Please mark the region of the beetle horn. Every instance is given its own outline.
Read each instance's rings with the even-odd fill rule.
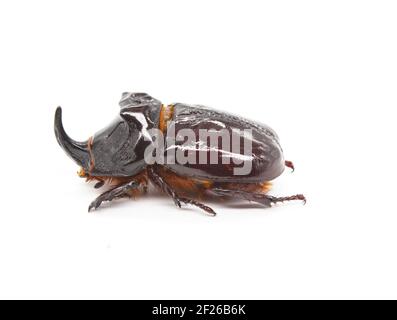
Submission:
[[[79,165],[86,169],[89,167],[90,159],[88,148],[88,142],[78,142],[70,138],[66,133],[63,126],[62,121],[62,111],[61,107],[58,107],[55,112],[54,127],[56,138],[59,144],[70,157]]]

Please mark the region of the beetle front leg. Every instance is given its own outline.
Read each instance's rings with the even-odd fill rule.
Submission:
[[[175,205],[181,208],[181,202],[187,204],[191,204],[200,208],[210,215],[215,216],[216,212],[211,208],[193,199],[188,198],[179,196],[175,191],[163,178],[156,170],[155,166],[153,166],[148,168],[148,175],[152,182],[164,192],[173,198]]]
[[[97,209],[102,203],[103,202],[108,201],[112,201],[113,199],[120,198],[130,195],[128,193],[130,190],[138,188],[140,185],[138,182],[133,180],[125,184],[121,185],[118,186],[105,192],[96,198],[89,206],[88,211],[90,211],[93,209]]]
[[[306,203],[306,198],[301,194],[291,196],[283,197],[275,197],[264,193],[250,192],[230,189],[214,188],[210,190],[215,194],[221,196],[225,196],[229,197],[238,198],[259,203],[267,207],[269,207],[273,204],[280,202],[296,200],[300,200]]]

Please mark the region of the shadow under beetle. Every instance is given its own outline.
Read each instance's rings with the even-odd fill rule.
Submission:
[[[99,196],[90,204],[89,210],[96,209],[104,202],[120,198],[129,197],[146,192],[149,181],[171,197],[179,208],[182,203],[194,205],[215,216],[214,210],[196,200],[208,195],[215,197],[241,199],[256,202],[268,207],[274,203],[292,200],[306,201],[304,196],[300,194],[286,197],[276,197],[266,194],[270,188],[270,181],[281,175],[286,166],[294,169],[292,162],[284,160],[283,153],[277,134],[268,126],[233,115],[201,106],[176,103],[167,106],[145,93],[123,93],[120,103],[120,113],[111,124],[84,142],[75,141],[66,134],[62,122],[62,109],[58,107],[55,114],[54,128],[58,143],[71,158],[80,166],[79,176],[96,182],[95,188],[101,188],[105,183],[111,185],[110,189]],[[190,129],[198,138],[202,130],[211,131],[225,130],[231,134],[240,134],[239,138],[247,139],[246,135],[242,136],[243,130],[250,130],[248,141],[251,145],[251,152],[248,156],[251,167],[250,172],[244,175],[236,175],[234,169],[241,167],[241,152],[232,152],[223,145],[215,148],[206,141],[184,141],[174,140],[171,144],[167,144],[163,154],[164,162],[149,164],[145,160],[145,151],[155,143],[148,133],[151,129],[157,129],[166,136],[171,127],[176,133],[183,129]],[[214,152],[217,158],[215,163],[207,161],[203,163],[199,161],[193,161],[181,164],[170,158],[170,149],[184,153],[189,149],[209,159]]]

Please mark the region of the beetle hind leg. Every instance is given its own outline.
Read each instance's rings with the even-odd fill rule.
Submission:
[[[190,204],[198,207],[203,210],[208,214],[212,216],[216,216],[216,212],[211,208],[193,199],[185,197],[180,196],[176,193],[174,189],[162,176],[158,171],[156,166],[148,167],[148,175],[151,181],[164,192],[170,196],[174,201],[175,205],[181,208],[181,202],[186,204]]]
[[[214,188],[210,190],[213,194],[220,196],[230,197],[242,199],[259,203],[267,207],[271,207],[271,205],[276,203],[281,202],[296,200],[300,200],[306,203],[306,198],[301,194],[291,196],[283,197],[276,197],[263,193],[229,189],[218,188]]]

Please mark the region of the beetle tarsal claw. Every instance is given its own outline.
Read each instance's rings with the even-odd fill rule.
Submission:
[[[289,161],[285,161],[285,166],[291,168],[292,170],[293,173],[295,170],[295,168],[293,162]]]
[[[99,205],[95,204],[94,200],[89,206],[88,208],[88,212],[92,212],[91,211],[96,209],[100,206]]]

